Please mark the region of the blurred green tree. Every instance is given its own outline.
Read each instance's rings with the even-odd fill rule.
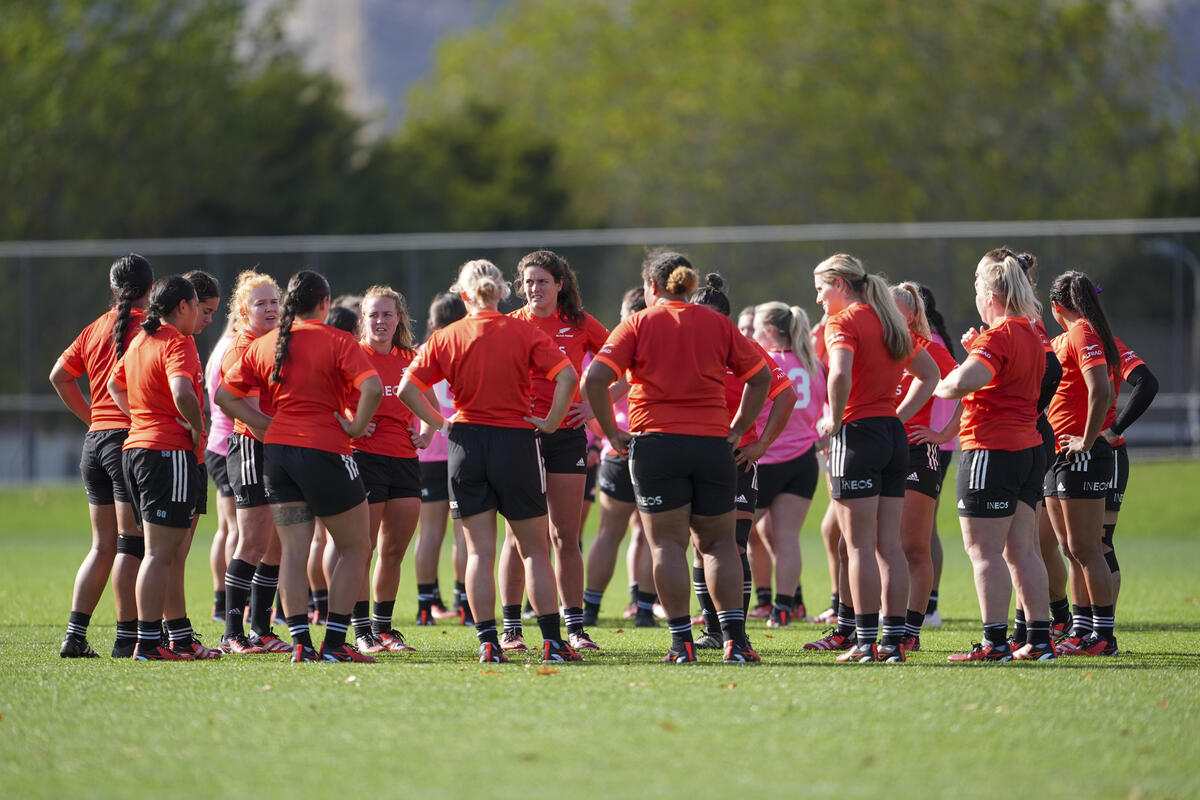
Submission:
[[[1013,3],[1000,0],[854,0],[838,3],[763,0],[753,3],[696,2],[692,0],[578,0],[517,0],[501,10],[495,23],[443,43],[435,72],[412,92],[410,114],[438,115],[483,98],[558,140],[577,214],[619,225],[671,225],[1140,216],[1152,194],[1195,160],[1195,151],[1182,146],[1181,130],[1196,125],[1172,79],[1172,54],[1162,19],[1131,0],[1065,0],[1053,3]]]

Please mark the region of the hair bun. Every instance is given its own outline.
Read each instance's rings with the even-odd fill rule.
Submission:
[[[724,291],[725,280],[719,273],[711,272],[706,275],[705,280],[707,286],[718,291]]]

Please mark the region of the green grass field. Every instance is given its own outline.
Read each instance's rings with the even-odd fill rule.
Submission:
[[[474,663],[474,631],[446,624],[424,629],[410,624],[417,605],[411,571],[406,571],[395,618],[419,652],[384,656],[377,665],[289,665],[283,656],[229,657],[214,662],[137,664],[126,661],[59,659],[73,576],[89,541],[83,489],[74,486],[0,491],[0,797],[212,796],[325,797],[340,794],[421,797],[715,797],[898,796],[943,797],[1057,794],[1120,798],[1200,797],[1200,509],[1187,488],[1200,483],[1200,463],[1167,462],[1135,466],[1117,538],[1124,581],[1117,623],[1123,654],[1115,659],[1066,659],[1054,664],[948,665],[944,657],[978,639],[978,607],[950,502],[939,518],[947,556],[940,603],[946,626],[923,634],[924,649],[904,665],[843,666],[799,648],[821,630],[805,623],[769,633],[760,620],[750,628],[763,665],[726,667],[710,653],[693,668],[658,664],[668,633],[633,629],[617,617],[626,600],[621,567],[604,602],[605,619],[592,633],[604,649],[583,663],[542,670],[532,655],[501,666]],[[199,529],[188,568],[191,617],[210,645],[221,631],[207,619],[212,590],[206,555],[213,525],[209,517]],[[818,533],[819,503],[803,530],[805,596],[812,610],[823,605],[829,590]],[[111,597],[104,595],[89,637],[106,654],[115,633]]]

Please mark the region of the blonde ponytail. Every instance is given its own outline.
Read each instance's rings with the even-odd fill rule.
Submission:
[[[931,340],[930,326],[926,313],[924,301],[920,293],[918,284],[911,282],[903,282],[891,287],[893,298],[898,308],[902,303],[912,312],[913,318],[910,328],[912,332],[926,340]]]
[[[486,307],[501,302],[509,297],[512,289],[497,266],[485,259],[477,259],[463,263],[456,281],[450,288],[451,292],[467,295],[467,301],[478,307]]]

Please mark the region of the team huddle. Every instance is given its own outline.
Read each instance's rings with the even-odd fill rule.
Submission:
[[[927,288],[911,282],[890,286],[849,254],[833,254],[812,271],[823,318],[813,327],[803,309],[776,301],[745,309],[735,324],[721,275],[700,276],[685,255],[651,250],[611,332],[584,310],[575,273],[561,255],[541,249],[521,258],[512,284],[486,259],[465,262],[449,291],[433,298],[425,343],[415,344],[405,298],[385,285],[336,303],[326,278],[308,269],[294,274],[283,292],[270,276],[249,269],[236,278],[225,332],[204,367],[194,340],[221,305],[219,282],[202,270],[155,280],[150,262],[133,253],[109,270],[115,306],[82,331],[55,364],[49,379],[68,408],[88,426],[80,465],[93,529],[93,544],[76,577],[62,657],[98,657],[86,639],[91,616],[111,575],[118,628],[112,655],[142,661],[289,653],[292,661],[374,661],[373,653],[413,651],[393,620],[403,560],[413,539],[419,626],[451,618],[477,629],[480,662],[501,663],[525,645],[523,620],[537,619],[543,662],[577,661],[599,647],[591,636],[624,539],[633,624],[670,629],[665,663],[695,663],[700,649],[720,650],[727,664],[760,661],[745,631],[748,615],[778,629],[804,618],[799,533],[823,474],[831,502],[821,528],[833,592],[829,609],[809,619],[833,626],[804,649],[834,652],[841,663],[900,662],[920,647],[922,625],[936,623],[941,560],[934,518],[953,450],[961,449],[955,500],[981,606],[983,641],[949,661],[1052,661],[1067,655],[1116,656],[1114,617],[1120,574],[1112,540],[1129,472],[1123,433],[1152,402],[1158,385],[1148,367],[1113,334],[1095,286],[1081,271],[1063,272],[1050,285],[1051,313],[1064,332],[1051,341],[1042,323],[1033,256],[1001,248],[986,253],[975,270],[975,304],[981,322],[961,336],[962,363]],[[187,616],[184,567],[212,478],[216,486],[218,527],[211,549],[215,618],[226,625],[217,647],[204,646]],[[453,520],[454,607],[444,604],[436,578],[448,517]],[[585,560],[580,532],[593,504],[601,515]],[[508,315],[498,310],[514,289],[527,304]],[[1119,414],[1115,400],[1123,382],[1132,388]],[[1017,617],[1010,636],[1008,615],[1015,588]],[[318,647],[310,626],[326,628]],[[273,631],[285,622],[291,644]]]

